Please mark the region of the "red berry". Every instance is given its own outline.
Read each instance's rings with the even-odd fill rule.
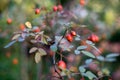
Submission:
[[[58,5],[58,11],[62,11],[63,9],[62,5]]]
[[[85,5],[85,0],[80,0],[80,5],[83,6]]]
[[[58,7],[56,6],[55,7],[54,5],[53,10],[55,13],[58,9]]]
[[[25,29],[25,25],[24,24],[20,24],[20,30],[24,31]]]
[[[99,41],[99,37],[97,35],[93,34],[92,35],[88,37],[88,41],[89,40],[93,42],[98,42]]]
[[[40,28],[38,27],[37,27],[32,31],[35,32],[40,32]]]
[[[58,67],[61,69],[66,69],[66,63],[64,61],[60,60],[58,63]]]
[[[93,33],[91,36],[93,42],[96,42],[96,37]]]
[[[76,36],[76,32],[75,31],[71,31],[71,35],[74,36]]]
[[[12,23],[12,19],[10,18],[7,19],[7,24],[11,24]]]
[[[12,61],[13,64],[16,65],[18,64],[18,59],[16,58],[15,57]]]
[[[73,40],[73,36],[72,38],[71,34],[67,34],[66,37],[66,39],[70,42],[74,41]]]
[[[38,8],[35,9],[35,14],[40,14],[40,9]]]
[[[98,42],[99,41],[99,37],[97,36],[95,36],[95,42]]]

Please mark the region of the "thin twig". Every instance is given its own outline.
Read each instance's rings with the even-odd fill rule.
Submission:
[[[56,58],[55,60],[56,52],[53,56],[53,62],[55,71],[59,76],[61,80],[63,80],[63,78],[57,70],[56,63]]]
[[[58,54],[66,59],[68,58],[66,57],[60,53],[58,51],[57,54]]]
[[[63,78],[57,70],[56,63],[56,57],[55,59],[56,56],[57,50],[55,54],[53,56],[53,62],[55,71],[59,76],[61,80],[63,80]],[[62,37],[59,41],[57,45],[57,47],[59,50],[59,46],[62,40],[65,36],[67,31],[67,29],[66,29]]]
[[[65,36],[68,29],[66,29],[62,37],[59,41],[57,45],[57,48],[59,46],[62,40]]]

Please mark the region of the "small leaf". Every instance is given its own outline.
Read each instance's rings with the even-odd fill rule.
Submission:
[[[20,36],[20,34],[17,34],[13,36],[12,39],[13,40],[15,40],[19,38]]]
[[[86,74],[89,79],[97,78],[96,75],[95,76],[92,72],[88,71],[87,70]]]
[[[88,59],[84,62],[88,65],[94,60],[92,59]]]
[[[76,35],[75,40],[77,41],[81,40],[79,35]]]
[[[90,45],[95,45],[92,41],[86,40],[86,43]]]
[[[30,33],[25,36],[35,36],[35,34],[34,33]]]
[[[95,56],[91,53],[87,51],[81,51],[83,54],[92,58],[95,58]]]
[[[29,53],[31,53],[35,52],[38,48],[36,47],[34,47],[30,49]]]
[[[106,58],[110,58],[119,56],[119,54],[115,53],[111,53],[113,54],[108,54],[106,57]]]
[[[105,61],[109,62],[113,62],[117,60],[114,58],[105,58]]]
[[[81,73],[83,73],[87,70],[82,66],[80,66],[79,69]]]
[[[35,62],[38,63],[39,63],[41,59],[41,55],[38,51],[35,55]]]
[[[31,23],[27,21],[25,24],[27,27],[28,28],[32,28],[32,27]]]
[[[37,43],[37,40],[32,40],[29,42],[33,43]]]
[[[102,56],[97,56],[96,58],[100,61],[104,61],[106,59]]]
[[[21,37],[19,37],[18,40],[19,42],[23,42],[25,39]]]
[[[58,45],[54,44],[50,46],[50,49],[55,52],[57,51],[57,46]]]
[[[13,45],[16,41],[17,40],[14,40],[12,41],[3,48],[7,48]]]
[[[76,36],[75,39],[77,41],[82,40],[80,38]]]
[[[109,72],[108,68],[103,68],[102,71],[105,75],[110,75],[110,70]]]
[[[42,34],[41,38],[41,42],[45,44],[48,44],[47,40]]]
[[[44,31],[41,31],[36,34],[43,35],[44,33]]]
[[[38,50],[41,55],[42,56],[47,55],[46,51],[44,49],[40,48]]]
[[[76,50],[73,52],[77,55],[80,54],[80,51]]]
[[[77,50],[86,49],[88,47],[86,46],[81,46],[77,47]]]
[[[66,74],[63,70],[60,74],[62,76],[66,76]]]
[[[70,80],[71,77],[71,72],[67,69],[63,71],[65,72],[65,73]]]
[[[91,45],[94,49],[100,53],[102,52],[98,49],[98,48],[93,45]]]

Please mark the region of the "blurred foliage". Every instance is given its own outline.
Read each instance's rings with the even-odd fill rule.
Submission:
[[[0,0],[0,53],[0,80],[21,80],[21,63],[21,54],[25,54],[21,52],[21,44],[16,44],[11,47],[11,48],[6,49],[2,48],[11,40],[8,39],[10,39],[13,32],[19,29],[20,24],[25,22],[28,21],[32,22],[33,25],[38,25],[42,24],[42,19],[44,15],[45,17],[45,13],[51,11],[53,6],[56,4],[56,0],[14,0]],[[84,17],[78,16],[76,16],[77,18],[76,22],[79,22],[80,24],[87,25],[89,29],[93,31],[97,34],[102,38],[103,36],[106,40],[106,38],[110,38],[110,42],[120,42],[120,37],[119,39],[120,31],[120,8],[120,0],[86,0],[86,5],[83,7],[80,6],[79,1],[80,0],[60,0],[61,3],[64,7],[66,11],[69,7],[69,10],[73,11],[73,13],[82,15],[83,14],[88,14]],[[36,80],[37,74],[37,64],[34,64],[34,62],[33,58],[30,57],[28,65],[29,65],[29,71],[30,75],[29,75],[31,79],[28,80]],[[37,8],[42,8],[40,7],[45,7],[49,10],[47,11],[42,11],[40,15],[35,15],[34,11],[36,7]],[[44,68],[47,68],[42,72],[45,74],[49,72],[49,70],[48,65],[49,67],[51,63],[46,64],[47,62],[46,63],[42,63]],[[16,65],[14,65],[12,61],[15,58],[19,59],[18,60],[18,64]],[[8,25],[6,21],[9,18],[13,19],[12,20],[12,24]],[[113,35],[110,34],[114,33],[113,34]],[[112,71],[114,71],[113,68]],[[79,8],[80,10],[77,9]]]
[[[111,38],[110,36],[109,41],[112,43],[116,43],[114,42],[119,43],[120,41],[120,30],[119,29],[117,30],[111,34]]]

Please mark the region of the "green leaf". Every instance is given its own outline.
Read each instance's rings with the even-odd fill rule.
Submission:
[[[81,39],[79,37],[75,37],[75,40],[78,41]]]
[[[94,49],[100,53],[102,52],[98,49],[98,48],[93,45],[91,45]]]
[[[107,69],[109,68],[103,68],[102,71],[105,75],[109,75],[110,73],[111,72]]]
[[[48,44],[47,39],[43,36],[45,35],[41,35],[41,42],[45,44]]]
[[[96,75],[94,75],[91,71],[87,71],[86,74],[89,79],[97,78]]]
[[[81,73],[83,73],[87,70],[82,66],[80,66],[79,69]]]
[[[41,31],[36,34],[43,35],[44,33],[44,31]]]
[[[77,41],[81,40],[79,35],[76,35],[75,40]]]
[[[30,40],[31,43],[37,43],[37,40]]]
[[[100,61],[104,61],[106,59],[102,56],[97,56],[96,58]]]
[[[42,56],[47,55],[46,51],[44,49],[40,48],[38,50],[41,55]]]
[[[41,55],[38,51],[35,55],[35,62],[38,63],[41,61]]]
[[[14,40],[12,41],[3,48],[7,48],[13,45],[16,41],[17,40]]]
[[[109,54],[105,57],[107,58],[111,58],[119,56],[120,55],[116,53],[113,53]]]
[[[92,41],[86,40],[86,43],[90,45],[95,45]]]
[[[50,49],[55,52],[57,51],[57,46],[58,45],[54,44],[50,46]]]
[[[113,62],[117,60],[114,58],[105,58],[105,61],[109,62]]]
[[[21,35],[19,34],[15,34],[12,38],[12,40],[14,40],[18,39]]]
[[[77,50],[86,49],[88,47],[86,46],[79,46],[78,45]]]
[[[62,76],[66,76],[66,74],[63,70],[60,74]]]
[[[31,53],[35,52],[38,48],[36,47],[34,47],[30,49],[29,53]]]
[[[76,50],[73,52],[77,55],[80,54],[80,51]]]
[[[64,72],[67,76],[69,78],[71,78],[71,72],[67,69],[65,69]]]
[[[85,64],[89,65],[93,60],[94,59],[87,59],[86,61],[85,59]]]
[[[25,39],[21,37],[19,37],[18,40],[18,42],[23,42]]]
[[[87,51],[81,51],[83,54],[92,58],[95,58],[95,56],[91,53]]]

